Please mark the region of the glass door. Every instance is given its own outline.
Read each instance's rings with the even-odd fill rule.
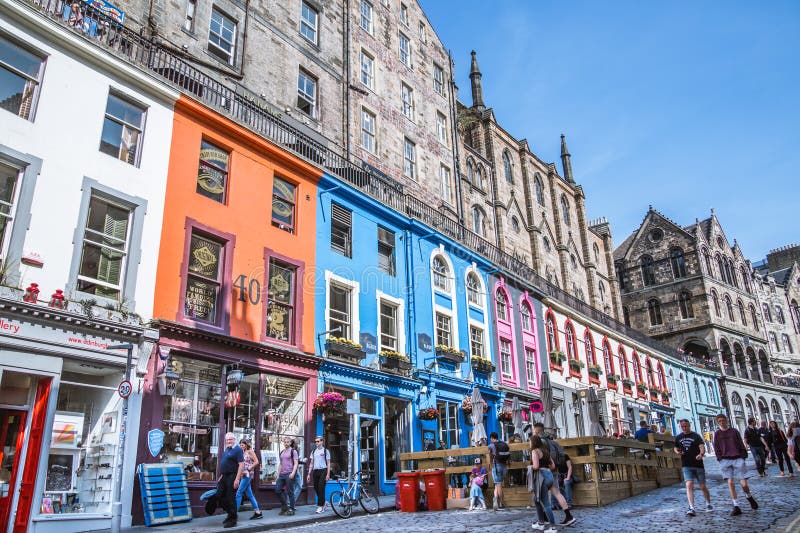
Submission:
[[[7,409],[0,409],[0,458],[0,524],[8,524],[16,481],[19,471],[19,462],[25,439],[25,425],[26,411]]]
[[[378,435],[379,420],[361,417],[360,459],[362,475],[361,477],[363,485],[374,490],[377,484],[378,444],[377,434]]]

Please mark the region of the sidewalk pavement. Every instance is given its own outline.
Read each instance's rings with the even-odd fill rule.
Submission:
[[[305,505],[297,507],[295,516],[279,516],[280,508],[269,510],[262,510],[263,518],[256,520],[249,520],[252,511],[244,511],[239,513],[239,521],[236,527],[224,529],[222,523],[225,517],[225,513],[219,512],[215,515],[196,518],[190,521],[149,527],[143,526],[136,526],[122,529],[123,533],[217,533],[226,532],[247,533],[282,528],[301,526],[341,519],[329,508],[322,514],[315,514],[316,505]],[[395,495],[388,495],[378,497],[381,511],[394,510],[395,502]],[[366,514],[360,506],[355,506],[353,510],[353,515]],[[348,526],[342,524],[343,530]],[[107,532],[110,530],[95,530]]]

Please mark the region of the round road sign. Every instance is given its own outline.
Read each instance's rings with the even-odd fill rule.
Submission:
[[[120,396],[124,399],[129,397],[132,392],[132,383],[128,380],[123,380],[118,387],[118,392]]]

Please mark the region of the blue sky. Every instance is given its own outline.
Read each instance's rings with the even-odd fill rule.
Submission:
[[[683,226],[708,217],[713,206],[731,242],[735,237],[748,258],[759,261],[772,248],[800,241],[800,171],[800,2],[771,0],[767,2],[721,1],[702,2],[470,0],[420,0],[430,22],[454,58],[461,101],[471,105],[469,74],[470,50],[476,49],[483,77],[485,105],[494,109],[500,124],[518,138],[526,138],[537,155],[546,161],[559,161],[559,134],[566,133],[576,179],[586,190],[588,217],[608,216],[616,245],[638,227],[650,204]]]

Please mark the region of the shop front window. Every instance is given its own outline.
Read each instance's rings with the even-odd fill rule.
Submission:
[[[165,397],[162,431],[166,434],[162,453],[169,462],[184,463],[189,480],[214,481],[216,477],[219,448],[219,431],[222,366],[179,356],[171,356],[171,368],[180,378],[173,396]]]
[[[262,386],[261,395],[262,407],[260,443],[260,453],[261,469],[260,480],[264,483],[274,483],[277,479],[279,464],[279,453],[283,449],[282,438],[287,437],[295,441],[299,457],[305,457],[305,402],[306,392],[305,381],[271,374],[262,374]],[[298,476],[303,480],[302,464],[298,470]]]
[[[331,471],[332,475],[348,471],[348,442],[350,438],[349,427],[349,416],[345,414],[333,416],[325,415],[324,430],[325,447],[329,450],[331,458]],[[332,391],[340,393],[347,399],[354,399],[354,393],[351,391],[337,388],[333,388]]]
[[[83,365],[66,360],[59,389],[48,453],[41,459],[46,465],[46,473],[40,514],[88,513],[106,513],[110,512],[119,434],[121,401],[114,388],[122,378],[122,370],[105,369],[95,365]]]
[[[387,480],[396,479],[396,474],[402,470],[400,454],[411,451],[410,430],[409,403],[400,399],[384,398],[384,429],[386,433],[385,442],[385,476]]]

